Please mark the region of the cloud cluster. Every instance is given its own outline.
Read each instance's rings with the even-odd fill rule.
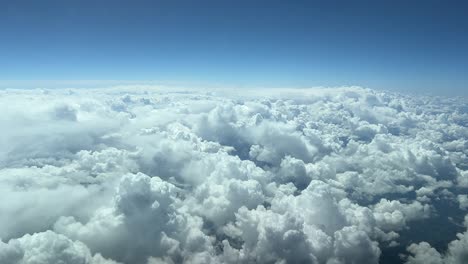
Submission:
[[[418,244],[411,244],[408,248],[408,250],[412,255],[408,257],[406,264],[420,264],[424,263],[439,264],[460,264],[468,262],[468,230],[463,233],[457,234],[457,239],[452,241],[448,244],[448,248],[445,254],[440,253],[429,244],[426,242],[421,242]],[[466,215],[464,223],[465,227],[468,228],[468,215]]]
[[[354,87],[298,90],[219,90],[167,89],[135,86],[104,89],[12,90],[0,90],[0,126],[2,130],[0,143],[0,263],[93,263],[312,263],[335,264],[358,263],[388,263],[396,249],[400,263],[466,263],[468,256],[467,219],[463,220],[468,208],[468,104],[465,99],[409,96]],[[429,237],[417,232],[417,226],[440,229],[437,236]]]

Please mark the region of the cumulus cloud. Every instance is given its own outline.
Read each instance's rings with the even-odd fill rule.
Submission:
[[[468,209],[468,195],[458,195],[457,197],[459,204],[460,209],[461,209],[465,210]]]
[[[11,263],[24,264],[28,263],[41,264],[51,263],[90,264],[118,264],[114,261],[105,259],[100,254],[92,255],[86,245],[78,241],[73,241],[62,235],[49,231],[38,233],[31,235],[27,234],[20,238],[11,240],[6,244],[0,241],[0,247],[1,251],[0,258],[0,263]]]
[[[438,264],[460,264],[468,262],[468,230],[463,233],[459,233],[456,235],[457,239],[450,242],[447,246],[448,249],[445,253],[441,254],[428,243],[426,242],[421,242],[418,244],[412,244],[408,247],[408,251],[412,254],[408,257],[407,264],[431,263]],[[468,216],[466,214],[464,224],[467,229],[468,227]]]
[[[298,90],[197,90],[134,86],[104,89],[0,90],[1,129],[0,151],[0,263],[312,263],[335,264],[358,263],[388,263],[396,249],[402,263],[466,263],[467,234],[460,218],[467,210],[468,172],[468,115],[466,99],[409,96],[354,87]],[[432,241],[418,232],[416,226],[446,226],[440,233],[448,243],[444,248],[435,236]]]

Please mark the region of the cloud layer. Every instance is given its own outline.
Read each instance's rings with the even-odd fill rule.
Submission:
[[[96,90],[0,90],[0,126],[2,130],[0,141],[0,263],[93,263],[315,263],[334,264],[357,263],[422,263],[468,263],[467,211],[468,207],[468,103],[464,99],[409,96],[354,87],[345,88],[298,90],[174,90],[135,86]],[[422,227],[437,232],[432,236],[417,231]]]

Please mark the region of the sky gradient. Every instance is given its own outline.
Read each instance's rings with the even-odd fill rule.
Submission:
[[[246,86],[299,87],[357,85],[378,89],[431,93],[449,95],[468,95],[468,89],[468,8],[466,3],[451,1],[387,1],[322,1],[76,1],[1,1],[0,8],[0,87],[5,87],[9,80],[120,80],[136,81],[143,80],[184,83],[204,83]]]

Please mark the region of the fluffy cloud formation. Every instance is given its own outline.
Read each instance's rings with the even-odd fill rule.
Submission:
[[[75,242],[62,235],[49,231],[40,233],[36,233],[32,235],[27,234],[20,238],[10,240],[8,244],[0,242],[0,263],[11,263],[24,264],[28,263],[37,264],[58,263],[81,264],[118,264],[115,262],[104,258],[99,254],[92,256],[86,245],[78,241]]]
[[[0,152],[0,263],[312,263],[335,264],[358,263],[389,263],[396,248],[400,263],[466,263],[468,254],[467,233],[462,223],[468,207],[468,105],[465,99],[408,96],[354,87],[300,90],[174,90],[151,87],[119,87],[99,90],[0,90],[1,127]],[[417,232],[419,226],[430,228],[435,225],[444,227],[437,236],[429,237]]]
[[[447,251],[444,255],[440,253],[429,244],[426,242],[422,242],[418,244],[412,244],[408,247],[408,251],[412,254],[408,259],[406,263],[409,264],[418,264],[422,263],[439,264],[462,264],[468,262],[468,230],[463,233],[457,234],[457,239],[450,242],[447,247]],[[468,215],[466,215],[464,224],[467,229],[468,227]]]

